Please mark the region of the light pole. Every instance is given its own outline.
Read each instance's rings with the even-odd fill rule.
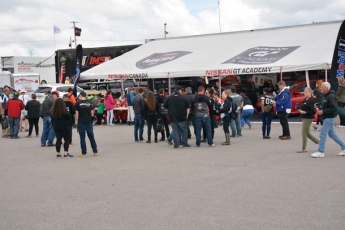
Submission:
[[[168,34],[168,32],[166,30],[166,25],[168,24],[164,23],[164,38],[166,38],[166,34]]]

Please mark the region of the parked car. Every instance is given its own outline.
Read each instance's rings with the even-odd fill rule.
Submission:
[[[41,104],[43,102],[45,98],[45,93],[48,91],[52,91],[50,92],[57,90],[60,92],[59,97],[62,98],[64,94],[67,94],[69,88],[73,88],[74,86],[70,84],[50,83],[52,84],[42,84],[36,89],[34,93],[37,95],[37,102],[38,100]],[[77,96],[82,90],[83,92],[83,89],[77,86]]]
[[[290,91],[290,94],[292,102],[292,110],[291,114],[295,115],[299,114],[298,110],[296,108],[296,104],[299,104],[300,106],[304,99],[304,90],[307,86],[307,82],[304,80],[297,80],[292,85],[288,86]],[[316,87],[316,82],[321,79],[313,79],[309,81],[310,85],[310,87],[313,91]],[[261,110],[261,97],[258,97],[257,103],[256,103],[255,107],[258,112],[262,111]],[[275,106],[274,109],[274,114],[276,113],[275,110]]]

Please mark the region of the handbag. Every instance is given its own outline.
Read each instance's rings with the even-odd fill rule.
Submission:
[[[158,120],[157,125],[157,132],[164,132],[164,126],[162,124],[161,120]]]
[[[9,122],[4,116],[0,121],[2,128],[3,129],[7,129],[9,126]]]
[[[272,104],[270,104],[265,106],[264,107],[264,112],[267,113],[271,111],[273,107]]]
[[[337,114],[340,116],[345,116],[345,108],[343,107],[338,106]]]

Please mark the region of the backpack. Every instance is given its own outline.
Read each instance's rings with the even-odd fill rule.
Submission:
[[[230,97],[229,96],[231,104],[230,111],[230,118],[232,119],[236,119],[238,116],[238,112],[237,114],[238,105],[237,107],[236,103],[234,103],[232,98]]]

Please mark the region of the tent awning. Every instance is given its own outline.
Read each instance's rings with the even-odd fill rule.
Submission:
[[[342,21],[337,21],[305,25],[246,31],[175,38],[153,40],[119,57],[95,67],[80,74],[83,80],[92,79],[122,79],[179,77],[229,75],[275,73],[282,71],[285,72],[320,69],[328,69],[332,59],[335,41]]]

